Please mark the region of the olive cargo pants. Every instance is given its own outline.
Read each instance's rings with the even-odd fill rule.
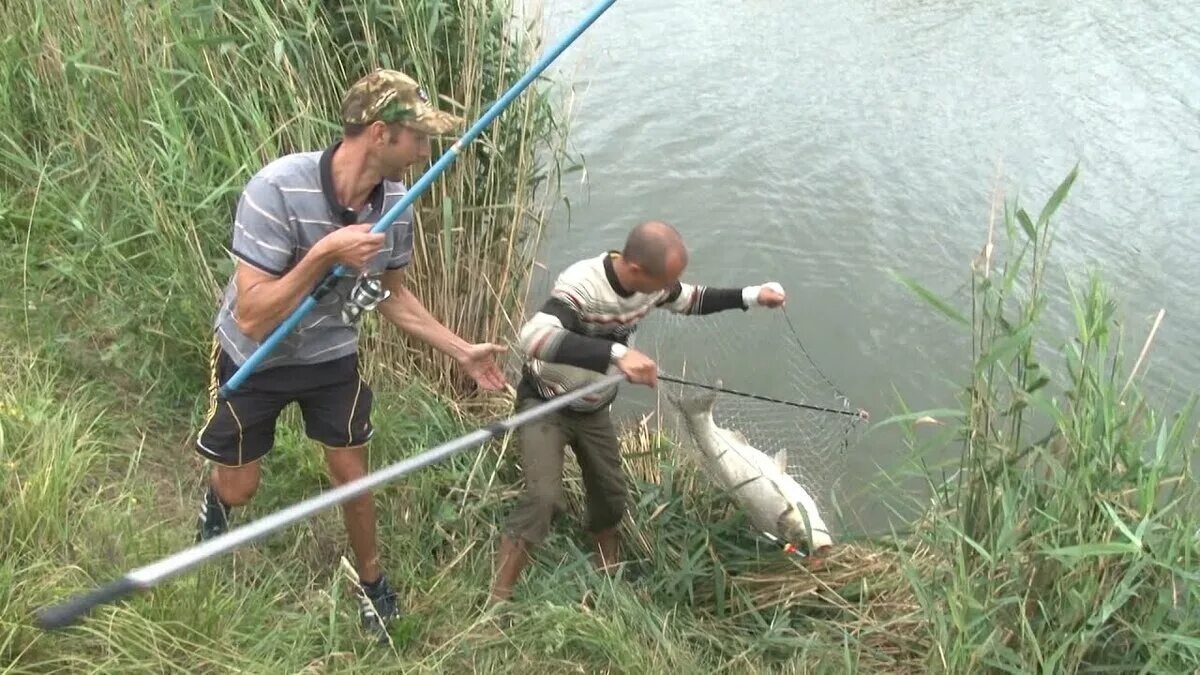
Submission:
[[[525,481],[525,488],[519,504],[509,518],[505,529],[509,536],[537,545],[547,536],[551,523],[562,497],[565,447],[570,444],[579,465],[585,489],[586,525],[589,532],[596,533],[616,526],[624,516],[627,496],[626,485],[620,458],[620,448],[609,407],[593,412],[578,412],[566,409],[555,411],[518,429],[520,459]],[[517,411],[522,411],[542,401],[526,397],[517,404]]]

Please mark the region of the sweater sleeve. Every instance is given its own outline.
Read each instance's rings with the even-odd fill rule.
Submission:
[[[703,315],[733,309],[747,310],[749,306],[746,299],[746,288],[710,288],[700,285],[677,282],[664,298],[658,302],[657,306],[677,314],[694,315]]]
[[[544,304],[540,310],[524,324],[520,333],[520,348],[527,357],[553,363],[559,363],[578,367],[601,373],[607,372],[611,359],[613,342],[583,334],[580,310],[565,294],[555,294]]]

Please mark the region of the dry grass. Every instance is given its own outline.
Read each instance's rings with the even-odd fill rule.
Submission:
[[[819,560],[787,555],[765,538],[757,538],[751,526],[739,516],[737,504],[714,488],[712,482],[684,448],[675,445],[652,424],[653,413],[622,431],[623,464],[634,488],[632,498],[636,505],[622,527],[628,557],[646,562],[653,578],[638,585],[638,596],[665,609],[686,596],[690,613],[726,630],[754,630],[750,627],[781,620],[802,632],[813,631],[828,635],[825,658],[838,659],[842,639],[855,645],[857,663],[868,671],[921,672],[932,641],[925,610],[908,576],[915,573],[925,579],[934,576],[940,560],[928,545],[889,540],[861,541],[836,545],[832,553]],[[567,513],[578,523],[583,514],[582,482],[577,464],[568,461],[565,470]],[[519,483],[493,487],[493,497],[511,500],[519,496]],[[587,540],[578,541],[586,551]]]

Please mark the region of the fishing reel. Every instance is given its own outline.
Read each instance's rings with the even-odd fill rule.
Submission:
[[[360,277],[350,293],[347,301],[342,305],[342,318],[345,323],[352,325],[356,324],[361,318],[362,314],[376,309],[380,303],[390,297],[390,291],[385,289],[379,279],[364,275]]]

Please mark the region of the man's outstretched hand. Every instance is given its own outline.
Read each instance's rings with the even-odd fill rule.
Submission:
[[[785,305],[786,299],[786,295],[781,285],[775,282],[771,282],[761,286],[757,297],[757,301],[759,305],[771,308],[781,307]]]
[[[483,390],[494,391],[504,390],[506,384],[506,379],[496,360],[497,356],[507,351],[507,347],[491,343],[477,343],[466,347],[459,362],[461,366],[475,381]]]

